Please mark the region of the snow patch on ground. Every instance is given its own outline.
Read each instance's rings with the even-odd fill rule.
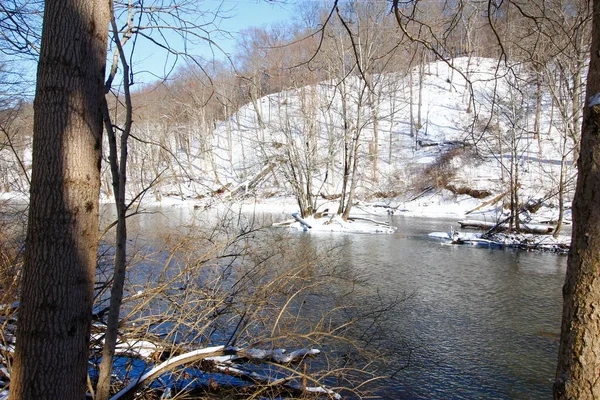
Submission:
[[[395,232],[396,228],[383,221],[377,221],[369,219],[355,219],[343,220],[340,215],[334,215],[329,217],[325,216],[320,218],[310,217],[303,219],[304,223],[299,221],[289,221],[289,227],[301,231],[320,232],[365,233],[383,233],[390,234]]]

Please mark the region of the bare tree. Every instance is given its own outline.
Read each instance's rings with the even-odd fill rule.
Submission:
[[[101,400],[107,399],[110,394],[110,381],[117,340],[121,306],[126,276],[127,236],[127,213],[131,205],[149,189],[146,187],[127,203],[126,190],[129,139],[132,133],[133,115],[133,108],[131,90],[134,74],[128,61],[124,45],[132,39],[137,40],[138,36],[149,40],[166,50],[168,54],[179,56],[187,55],[175,50],[175,46],[167,41],[162,42],[147,36],[146,31],[154,29],[160,20],[170,24],[164,26],[158,25],[161,30],[169,29],[181,35],[188,40],[197,39],[210,41],[210,38],[202,35],[203,31],[199,25],[190,23],[180,14],[190,3],[168,4],[159,1],[155,8],[146,9],[143,4],[129,2],[116,7],[111,3],[111,23],[113,39],[115,45],[112,68],[105,84],[105,93],[110,91],[117,73],[118,65],[122,66],[124,109],[123,123],[117,144],[117,127],[113,124],[106,98],[103,103],[103,116],[109,144],[109,159],[117,212],[116,233],[116,247],[111,289],[110,302],[102,361],[100,366],[96,397]],[[119,28],[117,23],[118,18],[125,20],[124,28]],[[168,147],[161,143],[159,147],[164,151],[168,151]],[[158,177],[154,176],[151,182],[151,186]],[[150,25],[144,25],[147,19]]]
[[[39,0],[5,0],[0,3],[0,52],[12,59],[17,60],[21,59],[36,60],[39,54],[41,25],[41,18],[44,6],[43,2]]]
[[[335,248],[316,246],[302,240],[298,242],[284,230],[260,229],[257,216],[240,214],[236,208],[230,208],[210,223],[200,214],[192,222],[190,233],[178,228],[164,237],[165,248],[158,253],[142,254],[132,260],[121,320],[119,355],[142,358],[152,367],[165,366],[161,373],[180,366],[182,370],[175,370],[145,390],[160,395],[172,390],[172,394],[186,391],[179,382],[192,382],[189,387],[204,383],[203,372],[235,376],[249,382],[248,386],[241,388],[219,385],[219,390],[236,392],[247,397],[271,393],[288,393],[301,398],[309,394],[311,387],[320,387],[354,392],[359,397],[368,389],[364,382],[378,376],[372,357],[384,362],[384,350],[374,345],[381,332],[371,330],[398,304],[394,300],[381,302],[373,297],[370,285],[337,260]],[[121,381],[114,380],[117,391],[125,386],[122,381],[146,383],[157,377],[140,378],[141,371],[134,369],[127,372],[116,371]],[[233,365],[216,359],[199,363],[203,349],[212,349],[210,356],[235,356]],[[174,362],[181,356],[198,351],[200,358],[190,358],[180,364]],[[267,369],[287,378],[274,380],[265,373]],[[286,358],[297,349],[306,356]],[[350,357],[344,359],[335,356],[340,350]],[[259,353],[276,355],[267,359],[258,357]],[[277,361],[277,353],[281,354],[286,362]],[[336,393],[324,391],[323,398]],[[102,336],[96,333],[94,345]],[[146,271],[150,268],[153,272],[150,277]],[[308,354],[316,355],[314,362]],[[250,366],[243,362],[250,359]]]

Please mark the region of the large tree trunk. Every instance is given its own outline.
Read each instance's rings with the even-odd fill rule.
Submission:
[[[45,2],[44,22],[34,107],[33,169],[21,299],[17,332],[17,342],[10,389],[10,399],[84,399],[88,364],[89,338],[98,238],[98,207],[102,134],[102,102],[109,15],[109,2],[105,0],[49,0]]]
[[[571,250],[569,254],[566,281],[563,290],[564,299],[562,328],[558,364],[554,389],[554,399],[600,399],[600,381],[599,377],[600,363],[600,181],[600,136],[599,128],[600,120],[600,104],[597,104],[600,91],[600,0],[594,0],[593,5],[594,9],[591,54],[587,85],[586,100],[582,128],[581,148],[578,163],[578,179],[573,208],[573,229]]]

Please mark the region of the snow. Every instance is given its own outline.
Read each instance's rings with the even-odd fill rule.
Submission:
[[[511,160],[509,152],[498,150],[497,139],[481,127],[488,122],[493,103],[501,117],[493,128],[507,134],[511,127],[509,100],[523,106],[523,118],[517,157],[520,171],[521,201],[542,201],[543,205],[531,218],[534,223],[556,221],[557,215],[556,187],[561,165],[563,124],[557,112],[551,113],[551,95],[544,93],[539,140],[531,133],[535,111],[531,106],[531,99],[518,97],[528,90],[514,91],[510,73],[494,59],[472,57],[452,59],[451,64],[468,78],[472,86],[445,62],[433,62],[425,66],[422,82],[421,104],[422,128],[413,135],[410,128],[409,75],[397,73],[377,76],[382,91],[378,108],[378,180],[371,180],[371,162],[366,150],[372,147],[374,139],[373,123],[365,123],[362,134],[360,169],[361,179],[356,190],[358,202],[349,217],[365,216],[385,223],[387,214],[418,217],[498,220],[506,214],[502,201],[485,207],[480,206],[507,190],[506,163]],[[306,113],[308,105],[311,122],[316,122],[316,158],[326,159],[331,150],[336,156],[326,175],[324,166],[314,167],[313,192],[330,196],[341,193],[341,142],[343,122],[338,82],[326,81],[315,85],[271,94],[258,99],[258,109],[264,124],[260,124],[256,109],[252,103],[243,106],[227,120],[218,122],[211,136],[212,161],[206,158],[198,140],[191,137],[192,149],[187,153],[174,147],[173,153],[178,159],[164,177],[143,199],[143,206],[218,208],[238,203],[244,211],[279,213],[284,220],[299,211],[284,170],[285,163],[280,164],[254,188],[250,187],[254,178],[269,170],[272,161],[281,159],[285,148],[305,141]],[[347,220],[329,217],[310,220],[310,232],[367,233],[393,233],[393,228],[363,220]],[[431,173],[449,171],[448,183],[455,187],[490,192],[488,197],[477,199],[437,183]],[[355,75],[345,80],[352,106],[348,113],[350,119],[357,118],[356,97],[362,83]],[[575,172],[575,164],[568,157],[566,167],[569,184],[566,201],[571,201]],[[318,197],[317,210],[337,210],[338,204]],[[18,192],[0,193],[0,199],[27,199]],[[412,71],[413,93],[419,90],[419,73],[417,68]],[[130,199],[136,190],[135,176],[130,174]],[[600,93],[590,99],[591,106],[600,102]],[[304,230],[306,226],[292,222],[291,228]],[[103,192],[101,202],[110,203],[112,199]],[[232,194],[238,189],[248,187],[248,193]],[[294,131],[285,137],[285,129]],[[477,107],[472,108],[471,94]],[[518,66],[511,69],[519,74]],[[567,222],[571,212],[567,209]]]
[[[306,387],[305,390],[314,393],[320,393],[329,395],[336,399],[342,399],[342,396],[336,393],[329,389],[326,389],[322,387]]]
[[[511,248],[519,248],[527,250],[537,250],[554,252],[559,253],[566,253],[568,246],[569,238],[563,236],[558,238],[555,238],[549,235],[529,234],[514,234],[496,233],[486,237],[481,233],[465,232],[457,231],[451,226],[449,232],[432,232],[428,234],[428,237],[435,240],[439,240],[444,244],[468,245],[488,247]]]
[[[311,228],[308,228],[297,221],[291,224],[290,227],[301,231],[320,232],[336,232],[369,233],[394,233],[396,227],[374,224],[369,221],[351,221],[353,220],[344,221],[339,214],[333,216],[320,218],[308,217],[304,220],[310,224]]]
[[[140,339],[131,339],[129,340],[119,340],[115,347],[115,354],[135,357],[139,357],[147,359],[151,358],[151,356],[161,350],[155,343]],[[104,333],[93,333],[90,335],[92,342],[96,342],[100,341],[104,344]],[[96,323],[93,325],[103,330],[107,327],[103,324]]]
[[[134,340],[130,341],[122,342],[117,343],[115,350],[115,354],[131,355],[148,359],[155,353],[159,350],[158,346],[155,343],[143,340]]]
[[[218,363],[227,364],[231,364],[232,361],[242,358],[248,358],[254,361],[272,361],[281,364],[286,364],[303,357],[310,356],[315,356],[321,353],[321,351],[317,349],[300,349],[289,352],[285,349],[273,349],[269,350],[253,348],[245,349],[229,348],[226,350],[234,351],[236,354],[210,357],[206,359]]]
[[[467,233],[455,231],[451,228],[449,232],[432,232],[427,235],[431,238],[445,240],[470,240],[477,239],[481,238],[481,234],[475,233]]]
[[[566,131],[557,112],[551,113],[551,96],[546,92],[543,98],[539,140],[531,132],[535,113],[531,98],[523,97],[531,88],[514,89],[514,84],[528,80],[511,81],[512,75],[494,59],[472,57],[452,59],[451,64],[464,75],[452,70],[446,62],[433,62],[424,67],[421,98],[422,128],[413,135],[410,128],[410,78],[406,74],[392,73],[375,77],[381,91],[378,107],[378,142],[374,145],[373,123],[365,123],[361,135],[360,181],[357,188],[358,199],[366,202],[379,200],[372,197],[376,193],[394,193],[389,197],[378,199],[391,202],[405,216],[464,218],[465,212],[507,190],[506,164],[512,159],[504,143],[501,147],[496,130],[508,135],[513,125],[509,118],[523,119],[515,122],[524,129],[518,135],[519,147],[517,157],[520,170],[521,199],[546,199],[551,208],[556,208],[556,186],[563,152],[561,133]],[[317,164],[313,169],[313,194],[337,195],[341,192],[343,119],[339,82],[324,81],[315,85],[271,94],[258,99],[257,104],[263,124],[259,123],[257,111],[252,103],[243,106],[227,120],[218,122],[211,136],[211,159],[207,158],[198,139],[190,138],[192,148],[186,152],[172,144],[177,161],[143,200],[145,205],[155,202],[170,206],[188,202],[203,206],[240,200],[247,186],[249,197],[256,197],[255,209],[260,209],[261,203],[271,212],[280,211],[290,215],[298,210],[280,202],[281,197],[289,200],[293,193],[286,179],[286,162],[277,163],[272,173],[262,177],[274,161],[285,159],[286,149],[295,146],[301,163],[307,161],[308,153],[302,153],[302,144],[306,143],[307,112],[311,123],[315,123],[315,160],[325,160],[332,151],[336,158],[327,168]],[[490,197],[483,199],[447,192],[440,183],[429,195],[416,198],[415,186],[426,185],[436,167],[452,173],[448,180],[454,187],[490,191]],[[357,94],[363,83],[354,75],[344,81],[352,107],[346,114],[354,121],[360,111],[356,108]],[[378,148],[378,180],[371,180],[372,165],[368,152],[369,148]],[[566,167],[571,190],[575,171],[573,160],[568,157]],[[483,129],[490,120],[492,105],[500,117],[487,132]],[[419,90],[419,73],[418,67],[412,71],[413,94]],[[524,115],[512,115],[513,104],[518,104]],[[131,175],[130,197],[135,191],[135,176]],[[512,66],[510,70],[519,73],[519,66]],[[253,188],[253,178],[261,177]],[[103,194],[103,202],[109,202],[110,198]],[[600,100],[594,95],[592,105]],[[472,83],[469,87],[463,75]]]
[[[3,201],[19,203],[27,203],[28,201],[28,196],[25,194],[20,192],[14,191],[10,191],[12,192],[0,192],[0,201]]]
[[[359,203],[351,212],[351,217],[365,215],[384,221],[386,214],[421,217],[463,219],[467,217],[495,222],[506,214],[503,204],[509,199],[482,208],[484,203],[507,191],[507,164],[511,159],[510,152],[498,149],[497,139],[481,127],[489,121],[492,104],[502,115],[493,128],[508,135],[514,117],[523,128],[518,137],[517,161],[520,171],[521,201],[543,201],[543,206],[532,218],[535,223],[557,220],[556,187],[561,165],[561,132],[565,131],[556,112],[551,116],[549,93],[544,95],[539,139],[532,135],[534,109],[529,98],[522,98],[527,90],[515,91],[512,75],[494,59],[472,57],[452,59],[453,66],[461,71],[473,85],[469,87],[465,79],[444,62],[434,62],[425,66],[421,110],[423,126],[413,137],[410,132],[408,98],[409,77],[401,74],[390,74],[377,77],[383,86],[378,119],[379,178],[377,183],[369,180],[371,165],[366,153],[362,154],[360,164],[362,178],[357,188]],[[282,158],[285,148],[306,139],[304,129],[307,97],[315,106],[310,118],[318,125],[316,152],[324,160],[328,155],[328,134],[339,138],[343,126],[340,95],[336,91],[336,82],[325,81],[316,85],[267,95],[258,100],[258,109],[265,125],[260,126],[256,108],[250,103],[240,108],[229,120],[218,123],[213,133],[213,152],[219,186],[212,181],[189,182],[179,187],[181,195],[176,197],[162,196],[162,205],[183,202],[219,207],[220,202],[241,202],[245,211],[281,213],[284,220],[299,211],[281,164],[248,195],[254,199],[235,197],[228,194],[240,187],[249,186],[252,179],[268,169],[264,162]],[[329,217],[320,220],[308,219],[310,229],[300,223],[289,224],[294,229],[321,232],[393,233],[393,229],[359,220],[349,221]],[[490,192],[489,196],[478,199],[466,194],[456,194],[440,185],[421,195],[413,188],[426,184],[427,170],[451,171],[449,182],[454,187]],[[340,194],[341,164],[335,161],[326,180],[323,168],[315,171],[313,193]],[[209,199],[193,200],[203,185],[214,190],[228,186],[225,192]],[[571,200],[576,165],[568,158],[566,164],[568,180],[567,203]],[[372,124],[366,124],[362,134],[363,148],[368,149],[374,139]],[[345,81],[354,102],[354,92],[362,85],[356,76]],[[337,203],[318,198],[318,210],[337,210]],[[520,105],[525,116],[511,114],[513,108],[509,101]],[[413,72],[413,93],[418,89],[418,69]],[[338,160],[342,145],[338,140],[332,148]],[[373,193],[394,193],[389,197],[374,198]],[[283,132],[291,127],[295,129],[291,136],[285,136]],[[471,110],[471,93],[477,106]],[[387,208],[372,205],[384,202]],[[199,164],[193,167],[200,171],[204,167]],[[351,117],[356,117],[357,110],[353,108]],[[214,174],[206,172],[204,176],[212,178]],[[159,188],[164,194],[171,189]]]
[[[373,124],[366,123],[361,134],[363,151],[359,164],[362,176],[357,189],[358,200],[374,202],[373,193],[394,193],[392,197],[382,198],[404,216],[465,218],[465,213],[508,189],[503,165],[510,160],[510,153],[499,151],[491,132],[482,132],[482,125],[488,122],[493,103],[502,116],[510,114],[509,100],[521,105],[524,112],[523,131],[519,138],[518,158],[522,199],[548,199],[549,208],[556,208],[555,188],[561,162],[562,124],[557,112],[550,113],[550,94],[544,94],[539,141],[530,134],[534,112],[530,98],[521,98],[528,90],[515,91],[512,75],[494,59],[473,57],[452,59],[451,64],[461,75],[444,62],[432,62],[423,68],[421,100],[422,128],[413,136],[410,127],[409,75],[393,73],[375,77],[381,91],[378,107],[378,181],[371,181],[371,162],[366,152],[374,140]],[[342,164],[340,156],[343,146],[340,140],[343,124],[338,81],[324,81],[315,85],[271,94],[258,99],[257,105],[263,124],[259,123],[257,111],[252,103],[243,106],[227,120],[218,122],[211,136],[212,160],[207,160],[198,140],[191,137],[192,149],[187,153],[176,147],[172,152],[178,159],[167,174],[143,199],[144,205],[177,206],[185,202],[205,207],[241,199],[231,193],[247,187],[257,199],[254,204],[245,203],[246,207],[290,214],[298,211],[289,200],[293,194],[285,176],[285,163],[276,166],[272,174],[260,179],[256,188],[250,189],[252,179],[269,170],[273,160],[281,160],[286,148],[306,139],[307,111],[312,122],[316,122],[316,158],[326,159],[331,150],[336,155],[326,179],[323,165],[314,169],[313,193],[340,194]],[[426,176],[426,171],[441,166],[451,172],[450,183],[455,187],[490,191],[490,197],[483,199],[452,193],[440,186],[426,195],[416,198],[414,190]],[[360,115],[356,107],[357,93],[363,83],[354,75],[344,81],[352,107],[346,114],[351,121]],[[333,221],[314,230],[372,232],[365,224],[345,224]],[[506,133],[510,131],[511,121],[501,117],[494,128]],[[419,90],[419,68],[412,70],[413,94]],[[17,191],[0,194],[0,199],[27,199]],[[576,169],[571,160],[567,160],[567,176],[572,180]],[[130,198],[136,190],[135,175],[130,174]],[[590,98],[591,106],[600,103],[600,93]],[[101,201],[111,202],[104,192]],[[286,137],[286,129],[294,131]],[[476,106],[472,110],[472,95]],[[519,73],[518,66],[511,69]]]

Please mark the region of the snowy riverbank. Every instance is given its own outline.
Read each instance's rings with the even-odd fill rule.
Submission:
[[[344,221],[333,212],[338,209],[336,201],[320,200],[317,208],[320,218],[311,216],[303,219],[305,224],[298,221],[293,215],[299,216],[298,205],[293,197],[277,196],[266,198],[247,198],[240,200],[223,199],[183,200],[175,198],[163,198],[162,202],[147,203],[146,207],[194,207],[199,209],[222,208],[235,208],[246,213],[266,213],[275,215],[276,226],[284,226],[303,231],[353,233],[395,233],[395,228],[389,224],[389,215],[457,221],[448,225],[448,230],[464,231],[465,236],[478,232],[473,229],[461,229],[459,222],[463,220],[478,221],[488,225],[496,223],[508,217],[508,211],[503,209],[500,204],[485,205],[486,199],[479,200],[466,195],[455,195],[448,191],[443,190],[430,193],[412,201],[397,199],[383,199],[375,201],[359,201],[354,205],[348,221]],[[549,246],[566,247],[570,242],[570,210],[567,210],[565,224],[559,236],[555,239],[550,235],[536,235],[526,234],[498,236],[494,239],[511,247],[520,241],[528,243],[543,243]],[[547,226],[551,230],[555,227],[551,222],[558,218],[558,210],[543,204],[535,213],[525,211],[521,216],[523,221],[531,225]]]

